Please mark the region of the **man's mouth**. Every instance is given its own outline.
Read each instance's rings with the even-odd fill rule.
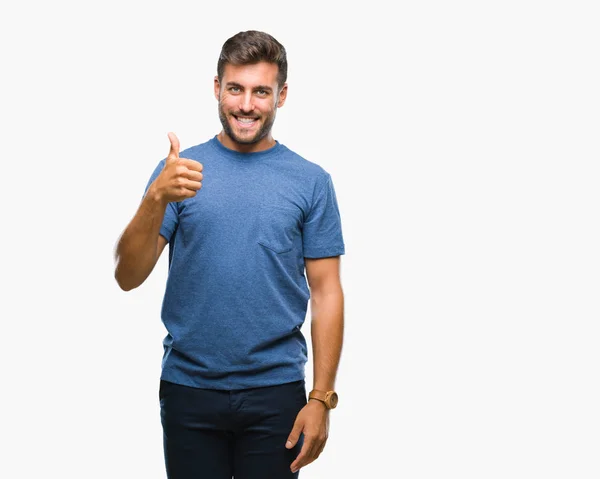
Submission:
[[[247,128],[251,127],[257,122],[258,118],[256,117],[240,116],[236,115],[232,115],[235,119],[238,125],[243,128]]]

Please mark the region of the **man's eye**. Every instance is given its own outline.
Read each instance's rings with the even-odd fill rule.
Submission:
[[[267,95],[267,91],[265,90],[257,90],[257,92],[260,96],[264,96]]]
[[[237,87],[230,87],[229,90],[233,92],[238,92],[241,90]]]

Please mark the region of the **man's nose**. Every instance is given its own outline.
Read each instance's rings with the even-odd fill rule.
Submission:
[[[251,92],[248,92],[243,95],[241,99],[240,107],[239,107],[241,111],[246,112],[250,112],[254,110],[254,106]]]

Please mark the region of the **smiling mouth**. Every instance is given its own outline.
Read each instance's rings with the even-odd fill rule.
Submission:
[[[256,117],[249,117],[232,115],[240,126],[245,128],[253,126],[257,121],[259,119]]]

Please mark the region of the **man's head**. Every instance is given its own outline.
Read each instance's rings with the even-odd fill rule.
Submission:
[[[277,108],[283,106],[287,93],[287,62],[285,48],[269,34],[256,31],[247,31],[236,34],[224,43],[217,65],[217,75],[214,81],[215,96],[219,102],[219,115],[225,136],[220,138],[228,147],[241,151],[259,151],[272,146],[271,128],[274,122]]]

